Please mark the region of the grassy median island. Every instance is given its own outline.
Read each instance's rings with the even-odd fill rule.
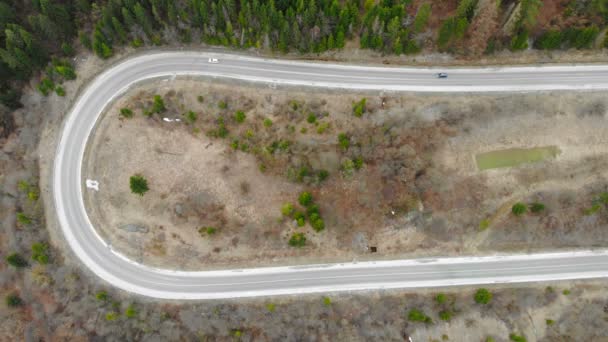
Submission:
[[[178,79],[170,83],[141,85],[116,101],[99,122],[83,166],[102,184],[98,193],[85,192],[86,207],[97,229],[120,251],[141,262],[156,266],[190,269],[325,262],[434,255],[453,255],[578,246],[593,246],[608,240],[606,206],[597,199],[604,190],[601,178],[608,166],[607,150],[603,142],[606,101],[602,95],[590,93],[584,102],[572,94],[558,94],[497,96],[383,95],[376,93],[318,90],[272,89],[250,85]],[[534,157],[561,149],[560,159],[547,158],[541,163],[525,163],[513,168],[500,168],[491,173],[480,171],[471,156],[487,151],[511,151],[522,146],[548,146],[547,150],[524,152]],[[511,211],[516,202],[526,209],[516,216]],[[587,229],[570,229],[583,224]]]

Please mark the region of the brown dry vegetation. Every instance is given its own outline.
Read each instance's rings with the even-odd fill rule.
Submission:
[[[142,262],[163,266],[193,269],[234,266],[337,261],[355,258],[389,258],[425,255],[455,255],[517,250],[604,246],[608,240],[604,231],[608,217],[603,209],[591,215],[583,215],[596,196],[606,189],[606,151],[604,132],[607,104],[602,94],[586,93],[584,102],[576,94],[485,96],[429,96],[387,95],[263,89],[255,86],[237,89],[232,85],[183,80],[167,85],[145,85],[117,102],[103,119],[88,154],[88,177],[101,180],[102,192],[87,192],[87,204],[97,227],[116,248]],[[558,145],[562,152],[556,160],[509,169],[478,171],[474,163],[474,154],[503,148]],[[325,230],[316,233],[308,223],[302,228],[280,214],[283,203],[297,204],[298,193],[310,190],[325,222]],[[510,205],[516,201],[546,203],[547,211],[516,218],[509,214]],[[142,197],[129,193],[127,178],[137,173],[147,176],[152,190]],[[164,96],[167,112],[147,118],[141,113],[152,105],[154,93]],[[306,233],[307,247],[297,250],[286,243],[294,232]],[[195,123],[164,122],[161,117],[182,118],[190,109],[198,114]],[[362,118],[354,117],[352,105],[363,97],[367,99],[366,111]],[[136,111],[133,119],[120,119],[118,111],[126,106]],[[220,117],[224,119],[226,138],[217,137]],[[349,148],[339,147],[339,133],[348,135]],[[247,118],[240,125],[234,118],[236,110],[243,110]],[[329,171],[327,181],[319,181],[319,170]],[[490,228],[480,232],[480,223],[488,218]],[[364,163],[358,171],[351,162],[359,159]],[[204,227],[216,227],[216,234],[206,234]],[[329,125],[325,133],[316,132],[324,123]],[[315,123],[306,122],[311,113],[316,117]],[[272,126],[264,127],[264,119],[272,119]],[[378,253],[369,254],[370,246],[377,247]],[[226,110],[218,107],[221,100],[227,104]]]

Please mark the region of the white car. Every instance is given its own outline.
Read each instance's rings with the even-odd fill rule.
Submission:
[[[209,58],[208,61],[210,63],[215,64],[219,63],[219,60],[216,58]]]

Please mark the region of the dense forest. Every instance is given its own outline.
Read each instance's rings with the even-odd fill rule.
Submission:
[[[531,48],[546,50],[571,48],[586,49],[605,45],[595,43],[604,30],[608,16],[608,0],[582,0],[560,1],[522,0],[518,1],[452,0],[438,2],[409,0],[130,0],[1,0],[0,5],[0,102],[9,109],[19,108],[20,88],[35,74],[42,72],[39,90],[44,95],[54,92],[65,95],[60,82],[76,77],[68,59],[78,48],[88,48],[102,58],[108,58],[121,46],[204,43],[242,49],[252,48],[277,52],[321,53],[329,50],[342,49],[351,41],[351,48],[372,49],[387,54],[412,54],[437,51],[466,56],[473,56],[505,49],[516,51]],[[4,117],[1,123],[6,134],[9,123]],[[550,6],[552,11],[543,12],[543,6]],[[551,18],[538,18],[544,12]]]

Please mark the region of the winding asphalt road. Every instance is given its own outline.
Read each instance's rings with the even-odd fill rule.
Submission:
[[[274,84],[388,91],[449,92],[526,91],[568,89],[608,89],[608,65],[465,69],[448,69],[448,79],[436,79],[435,73],[447,70],[360,66],[296,62],[207,53],[171,52],[149,54],[128,59],[110,68],[93,80],[77,99],[65,121],[55,158],[52,183],[55,207],[62,230],[71,248],[84,264],[105,281],[124,290],[151,297],[170,299],[206,299],[371,289],[442,286],[606,277],[608,273],[608,251],[587,251],[553,254],[425,259],[370,262],[198,272],[188,272],[157,269],[138,264],[112,250],[96,232],[87,215],[83,201],[82,192],[85,178],[95,178],[95,174],[82,174],[82,161],[88,138],[106,105],[136,83],[153,78],[169,79],[181,75],[198,75],[229,78]],[[208,57],[219,58],[219,64],[208,63]]]

